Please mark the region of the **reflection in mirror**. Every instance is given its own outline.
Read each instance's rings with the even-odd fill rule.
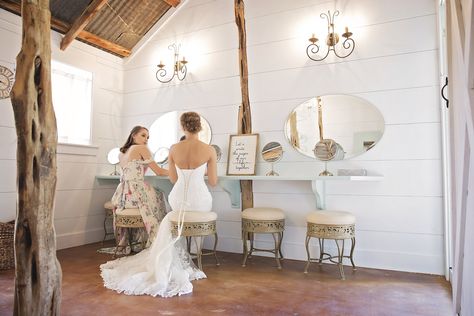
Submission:
[[[382,115],[377,108],[364,99],[348,95],[325,95],[308,100],[297,106],[289,116],[285,125],[285,134],[291,145],[299,152],[307,156],[321,160],[340,160],[353,157],[370,150],[381,138],[384,130],[384,121]],[[318,98],[320,106],[318,110]]]
[[[169,150],[169,149],[165,147],[161,147],[154,153],[153,157],[154,161],[162,167],[168,162]]]
[[[110,150],[107,156],[107,159],[109,163],[114,165],[114,172],[113,172],[109,175],[119,175],[119,173],[117,170],[117,165],[119,162],[119,160],[120,148],[117,147]]]
[[[276,142],[270,142],[265,145],[262,150],[262,157],[265,161],[270,162],[271,162],[271,171],[270,171],[265,175],[270,176],[277,176],[280,175],[276,172],[275,172],[273,167],[274,163],[280,160],[281,160],[283,153],[283,149],[280,143]]]
[[[180,116],[185,111],[172,111],[164,114],[154,121],[149,130],[150,137],[148,142],[148,146],[152,153],[163,147],[170,148],[173,144],[177,143],[184,134],[181,127],[180,120]],[[200,140],[207,144],[210,144],[212,135],[210,126],[206,119],[201,116],[201,121],[202,129],[198,135]]]
[[[216,152],[217,158],[217,162],[219,162],[221,158],[222,154],[222,151],[218,145],[213,144],[210,146],[214,147],[214,148]]]

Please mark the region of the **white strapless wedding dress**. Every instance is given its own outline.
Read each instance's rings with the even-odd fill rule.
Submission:
[[[110,261],[100,266],[101,272],[105,287],[130,295],[147,295],[167,297],[191,293],[193,288],[191,281],[199,279],[206,278],[205,274],[194,265],[180,238],[171,235],[170,211],[161,222],[155,239],[150,247],[133,256],[125,257]],[[212,197],[204,181],[204,176],[206,168],[206,163],[195,169],[181,169],[177,167],[178,179],[171,192],[168,199],[173,212],[181,213],[187,210],[198,211],[212,211]]]

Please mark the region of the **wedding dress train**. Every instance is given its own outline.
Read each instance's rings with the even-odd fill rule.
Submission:
[[[117,292],[132,295],[141,295],[146,294],[154,296],[170,297],[176,295],[191,293],[193,288],[191,281],[199,279],[206,278],[205,274],[195,266],[179,237],[180,230],[177,237],[173,237],[171,231],[170,212],[164,217],[159,226],[158,232],[151,246],[136,255],[117,259],[100,265],[101,275],[104,281],[104,286]],[[181,169],[177,167],[178,179],[171,192],[168,199],[173,212],[178,212],[178,218],[182,222],[184,211],[212,211],[212,197],[204,181],[204,176],[206,168],[206,163],[194,169]],[[180,228],[182,223],[177,224]]]

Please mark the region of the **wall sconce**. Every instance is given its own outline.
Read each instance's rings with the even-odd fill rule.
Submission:
[[[179,51],[181,44],[177,45],[175,44],[169,45],[168,49],[174,50],[174,68],[172,76],[166,80],[167,72],[164,68],[165,66],[161,60],[157,67],[159,68],[156,73],[157,80],[163,83],[167,83],[171,81],[175,76],[181,81],[185,79],[187,73],[187,69],[186,65],[189,61],[186,61],[184,57],[179,61]]]
[[[312,43],[308,45],[306,51],[307,55],[311,60],[318,61],[324,60],[328,56],[330,51],[333,51],[336,56],[340,58],[345,58],[349,56],[353,51],[355,47],[355,41],[350,37],[354,34],[349,31],[347,26],[345,27],[345,31],[342,35],[345,39],[342,44],[342,47],[347,50],[347,54],[343,55],[339,55],[336,51],[336,46],[339,41],[339,35],[334,32],[334,17],[340,14],[337,9],[332,15],[329,10],[327,14],[321,12],[320,17],[327,20],[328,24],[328,34],[326,40],[326,42],[328,49],[325,55],[321,58],[317,58],[316,55],[320,49],[319,45],[317,44],[318,40],[313,33],[312,37],[308,40]]]

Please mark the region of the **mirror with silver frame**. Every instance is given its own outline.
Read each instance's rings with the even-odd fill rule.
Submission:
[[[152,153],[157,153],[157,151],[161,150],[158,158],[163,162],[165,158],[161,155],[165,152],[161,148],[169,149],[174,144],[180,141],[181,137],[185,135],[182,130],[180,122],[180,115],[186,111],[172,111],[163,114],[153,122],[149,130],[150,137],[148,142],[148,146]],[[206,119],[201,115],[201,121],[202,129],[198,134],[199,139],[205,143],[210,144],[212,137],[212,133],[210,125]],[[167,163],[168,155],[166,155],[166,160],[163,164]]]
[[[263,160],[264,160],[271,163],[271,171],[270,171],[265,175],[270,176],[276,176],[280,175],[278,173],[274,171],[274,163],[280,161],[283,155],[283,149],[280,143],[276,142],[271,142],[266,144],[263,148],[261,153],[262,155]]]
[[[155,152],[153,156],[154,161],[161,167],[162,167],[168,162],[169,150],[168,148],[164,147],[159,147]]]
[[[114,165],[114,171],[109,175],[119,175],[119,173],[117,170],[117,166],[119,162],[120,147],[117,147],[110,150],[107,155],[107,160],[110,164]]]
[[[309,157],[324,161],[328,161],[348,159],[364,153],[372,148],[382,137],[384,130],[384,119],[379,110],[369,102],[359,97],[348,95],[324,95],[312,98],[295,107],[287,119],[284,130],[286,138],[299,153]]]
[[[220,147],[218,145],[212,144],[211,146],[215,149],[217,158],[217,162],[219,162],[222,156],[222,151]]]

